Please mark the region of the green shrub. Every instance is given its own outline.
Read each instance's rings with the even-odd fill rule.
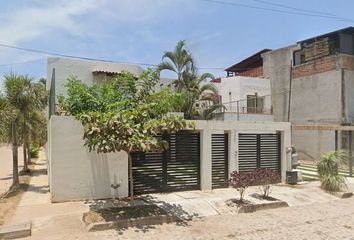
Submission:
[[[345,151],[334,151],[326,153],[322,156],[320,161],[317,164],[317,170],[321,184],[321,187],[327,191],[334,192],[340,191],[347,187],[345,183],[345,177],[339,174],[339,164],[346,158],[346,154]]]
[[[40,147],[36,146],[31,146],[30,149],[30,154],[31,158],[38,158],[39,156]]]

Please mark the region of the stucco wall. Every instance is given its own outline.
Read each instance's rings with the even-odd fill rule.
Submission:
[[[345,83],[345,87],[346,111],[346,117],[345,122],[353,124],[354,122],[354,71],[352,70],[344,70]]]
[[[304,130],[297,130],[292,132],[292,143],[296,148],[299,154],[299,159],[307,160],[316,161],[320,159],[321,155],[327,152],[335,150],[335,143],[334,131],[330,131]]]
[[[113,63],[94,61],[88,61],[71,59],[63,58],[55,58],[49,57],[47,64],[47,71],[48,77],[47,86],[48,90],[50,87],[53,69],[55,68],[55,83],[56,95],[66,95],[66,90],[64,86],[69,76],[75,76],[83,82],[90,85],[101,82],[105,78],[103,74],[95,75],[91,72],[98,70],[116,72],[127,71],[137,75],[141,74],[143,70],[140,66],[134,65]]]
[[[248,121],[263,122],[270,122],[274,121],[274,119],[273,115],[269,114],[239,114],[239,116],[238,117],[237,113],[232,113],[224,112],[226,113],[221,113],[216,115],[216,120],[233,121],[243,121],[250,122]]]
[[[292,57],[292,52],[300,47],[297,45],[287,47],[267,52],[262,54],[263,62],[264,76],[270,78],[271,93],[276,95],[272,95],[272,103],[273,109],[274,121],[288,121],[287,115],[288,111],[288,94],[290,83],[290,73]],[[282,94],[276,94],[274,93],[287,92]]]
[[[292,84],[292,91],[290,121],[295,124],[327,123],[340,123],[341,119],[341,70],[334,70],[332,71],[326,72],[304,77],[293,79]]]
[[[97,199],[128,196],[128,166],[127,155],[123,152],[111,154],[98,154],[89,152],[87,148],[83,146],[84,142],[82,139],[83,133],[83,128],[80,122],[71,117],[57,116],[52,116],[49,123],[49,149],[48,153],[49,165],[50,187],[51,196],[53,202],[88,199]],[[285,180],[285,171],[291,168],[290,162],[291,158],[288,150],[291,145],[290,123],[272,122],[247,122],[225,121],[195,121],[195,130],[200,131],[201,141],[201,147],[200,151],[201,155],[201,190],[211,190],[212,186],[211,182],[212,178],[211,164],[211,134],[224,132],[229,134],[229,173],[238,169],[238,133],[270,133],[281,132],[282,139],[281,158],[281,167],[282,179]],[[120,185],[116,190],[110,186],[118,184]]]
[[[87,147],[84,147],[83,134],[83,128],[80,122],[73,119],[74,117],[52,116],[50,120],[49,160],[50,189],[52,201],[56,202],[73,200],[106,198],[119,197],[124,197],[128,195],[128,166],[127,155],[123,152],[108,154],[97,154],[89,151]],[[116,189],[112,188],[111,184],[118,184],[121,186]]]

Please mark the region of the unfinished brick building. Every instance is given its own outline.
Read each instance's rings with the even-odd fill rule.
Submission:
[[[354,119],[354,27],[350,27],[301,41],[291,46],[263,53],[263,74],[270,79],[272,93],[283,92],[288,92],[282,95],[272,95],[273,112],[275,121],[289,121],[293,124],[292,141],[299,151],[303,159],[314,160],[318,159],[320,155],[327,151],[334,150],[335,147],[348,149],[349,132],[340,131],[337,143],[334,131],[314,130],[313,125],[325,127],[331,125],[331,130],[334,126],[353,125]],[[313,130],[296,130],[298,125],[308,126]]]

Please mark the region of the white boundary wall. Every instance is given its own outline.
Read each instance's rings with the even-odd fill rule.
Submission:
[[[99,199],[117,197],[124,197],[128,196],[128,165],[127,154],[123,152],[108,154],[98,154],[89,152],[88,148],[83,146],[84,142],[82,138],[83,134],[83,128],[80,122],[71,117],[57,116],[52,116],[49,123],[49,149],[48,153],[50,186],[51,198],[53,202],[89,199]],[[211,133],[229,133],[229,173],[238,169],[238,133],[270,133],[281,132],[281,167],[282,179],[285,180],[286,171],[291,168],[291,158],[289,149],[291,145],[291,138],[290,123],[278,122],[247,122],[225,121],[194,121],[196,130],[200,131],[201,137],[201,190],[211,190]]]

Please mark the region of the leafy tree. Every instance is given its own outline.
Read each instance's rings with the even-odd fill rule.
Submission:
[[[185,45],[186,45],[184,40],[180,40],[177,44],[174,50],[175,51],[165,51],[162,57],[162,61],[158,66],[158,70],[162,71],[163,70],[169,70],[175,72],[177,75],[177,79],[175,82],[176,88],[177,86],[178,91],[182,91],[184,83],[182,75],[184,71],[185,72],[194,67],[194,61],[191,53],[187,50]]]
[[[180,108],[181,94],[177,93],[173,93],[166,89],[159,92],[154,92],[154,87],[159,80],[159,74],[155,71],[150,69],[145,72],[137,79],[131,73],[124,73],[118,76],[111,81],[101,85],[88,86],[77,80],[70,79],[67,85],[68,93],[68,97],[61,97],[60,100],[61,109],[77,117],[82,123],[84,127],[84,136],[85,144],[90,150],[99,153],[106,153],[120,151],[124,151],[128,154],[131,196],[133,193],[132,160],[131,154],[135,152],[161,151],[167,147],[167,143],[156,136],[165,132],[178,131],[192,126],[182,118],[167,113],[175,110],[176,108]],[[82,100],[87,100],[87,104],[82,104]]]

